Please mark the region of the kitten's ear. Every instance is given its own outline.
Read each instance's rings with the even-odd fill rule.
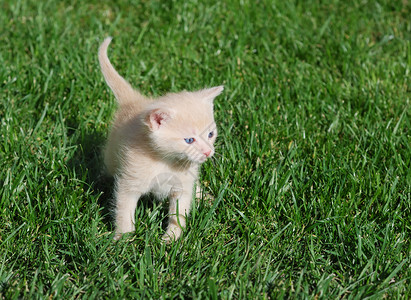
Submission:
[[[214,99],[216,97],[221,94],[221,93],[224,89],[224,86],[222,85],[220,86],[218,86],[210,88],[205,89],[200,91],[203,98],[205,100],[212,102]]]
[[[160,109],[154,109],[150,111],[149,111],[146,117],[146,122],[150,129],[154,131],[159,129],[162,126],[169,120],[171,119],[171,112],[166,110]]]

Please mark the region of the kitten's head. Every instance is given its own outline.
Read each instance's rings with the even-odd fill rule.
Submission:
[[[146,112],[145,121],[149,129],[149,135],[154,148],[164,159],[173,161],[180,160],[185,160],[196,163],[202,163],[214,154],[214,145],[217,135],[217,130],[213,114],[213,99],[222,92],[224,86],[219,86],[212,88],[206,89],[194,92],[184,92],[168,94],[152,104]]]

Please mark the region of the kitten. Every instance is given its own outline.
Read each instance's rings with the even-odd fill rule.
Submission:
[[[200,165],[214,154],[214,143],[217,136],[217,130],[213,115],[213,99],[223,91],[223,86],[219,86],[192,92],[185,91],[177,93],[170,93],[156,99],[147,98],[132,88],[128,82],[118,74],[108,59],[107,50],[112,38],[108,37],[104,41],[99,48],[99,59],[102,72],[107,83],[113,92],[119,104],[105,150],[104,157],[106,167],[108,172],[115,177],[115,216],[116,230],[115,239],[119,239],[123,233],[135,231],[135,211],[138,200],[143,194],[152,193],[160,198],[168,197],[170,201],[169,212],[169,225],[162,239],[167,242],[179,238],[186,223],[186,217],[190,210],[194,185],[197,179]]]

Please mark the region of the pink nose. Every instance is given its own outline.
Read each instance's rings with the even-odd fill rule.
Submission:
[[[203,154],[207,157],[211,154],[211,150],[207,150],[209,151],[203,152]]]

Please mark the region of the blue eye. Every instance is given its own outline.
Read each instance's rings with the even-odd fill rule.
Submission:
[[[215,133],[211,132],[208,134],[208,138],[211,138],[215,135],[213,134]]]
[[[186,138],[184,139],[187,144],[191,144],[196,140],[193,138]]]

